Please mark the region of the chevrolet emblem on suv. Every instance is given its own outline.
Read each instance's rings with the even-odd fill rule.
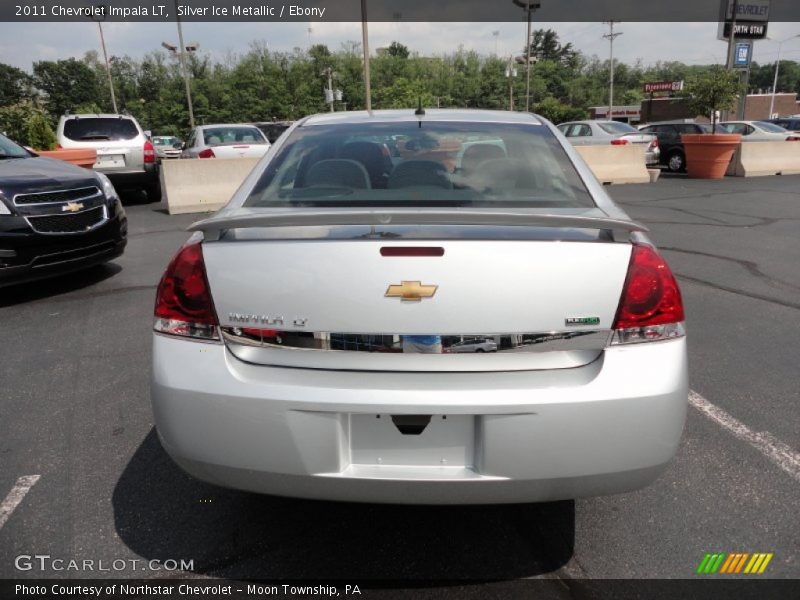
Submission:
[[[77,212],[84,208],[84,204],[77,202],[69,202],[60,208],[62,212]]]
[[[422,285],[420,281],[402,281],[401,285],[389,285],[385,293],[385,297],[398,297],[403,301],[419,301],[423,298],[429,298],[433,296],[438,288],[438,285]]]

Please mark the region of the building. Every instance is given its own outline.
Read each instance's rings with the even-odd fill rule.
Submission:
[[[688,99],[680,97],[668,97],[664,98],[644,99],[641,104],[641,123],[703,117],[692,113],[689,108]],[[770,107],[772,100],[772,94],[749,94],[746,98],[744,120],[765,120],[770,118]],[[797,98],[797,93],[775,93],[773,114],[781,116],[788,116],[800,113],[800,104]]]

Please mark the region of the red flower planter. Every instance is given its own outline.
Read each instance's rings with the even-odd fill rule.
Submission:
[[[684,147],[686,158],[686,167],[688,175],[693,178],[718,179],[723,178],[735,150],[741,141],[741,134],[682,134],[681,139]]]

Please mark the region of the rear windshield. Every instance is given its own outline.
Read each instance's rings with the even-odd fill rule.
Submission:
[[[87,117],[66,120],[64,124],[64,135],[68,138],[75,141],[108,140],[112,141],[131,140],[138,136],[139,132],[132,120],[124,118],[113,118]]]
[[[440,121],[315,125],[296,128],[267,167],[244,206],[284,207],[295,206],[497,206],[520,207],[594,207],[594,202],[561,145],[545,126],[530,124],[482,123]]]
[[[784,127],[777,125],[773,123],[761,121],[757,121],[756,125],[765,131],[769,132],[778,133],[787,133],[787,131]]]
[[[265,144],[266,140],[264,136],[258,128],[254,127],[212,127],[202,129],[203,140],[206,146],[215,146],[237,144],[243,143],[250,144]]]
[[[637,129],[626,123],[611,121],[609,122],[598,122],[598,126],[607,133],[613,134],[622,133],[620,134],[631,133],[640,133]]]

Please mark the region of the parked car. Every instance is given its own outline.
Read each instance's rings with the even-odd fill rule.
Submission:
[[[686,156],[680,134],[696,134],[711,133],[711,126],[707,124],[679,121],[668,121],[643,125],[638,129],[644,133],[656,134],[660,149],[660,163],[673,172],[681,172],[686,170]]]
[[[273,121],[271,122],[257,122],[253,124],[260,129],[265,135],[270,143],[270,144],[274,144],[283,132],[285,132],[295,121]]]
[[[169,263],[157,289],[154,317],[151,399],[162,448],[188,473],[218,485],[283,496],[388,503],[490,503],[544,501],[628,491],[649,484],[667,467],[679,444],[687,407],[688,379],[683,307],[676,279],[641,227],[616,206],[575,151],[548,121],[530,113],[468,110],[409,110],[317,114],[299,121],[220,212],[189,227],[195,233]],[[377,339],[393,345],[405,336],[485,338],[503,333],[497,353],[375,352]],[[452,168],[464,142],[502,140],[512,156],[481,161],[467,174]],[[407,139],[386,180],[379,176],[388,139],[402,134]],[[369,346],[335,350],[332,340],[353,335],[372,336]]]
[[[104,174],[75,166],[67,162],[38,156],[0,134],[0,287],[66,273],[108,261],[122,255],[126,244],[127,226],[126,215],[114,187]]]
[[[773,119],[768,120],[767,122],[777,125],[793,133],[800,134],[800,117],[795,116],[793,117],[781,117]]]
[[[497,343],[493,340],[485,338],[468,338],[450,345],[445,351],[450,353],[495,352],[498,350]]]
[[[94,148],[98,154],[94,169],[107,175],[113,182],[116,188],[130,188],[143,189],[151,200],[159,200],[161,194],[155,149],[136,119],[130,115],[116,114],[67,114],[60,117],[57,129],[57,142],[61,148]]]
[[[250,158],[263,156],[271,145],[260,129],[252,125],[202,125],[195,128],[191,133],[182,153],[183,158]]]
[[[175,136],[154,136],[152,140],[155,150],[157,158],[161,160],[166,159],[171,159],[180,158],[182,153],[183,142]]]
[[[737,133],[742,135],[742,142],[777,141],[796,141],[800,140],[800,136],[794,134],[781,126],[765,121],[726,121],[719,124],[722,129],[729,133]]]
[[[659,141],[657,136],[641,132],[629,124],[615,121],[585,120],[559,124],[558,128],[573,145],[620,145],[633,144],[645,146],[645,162],[648,166],[658,164],[660,156]]]

